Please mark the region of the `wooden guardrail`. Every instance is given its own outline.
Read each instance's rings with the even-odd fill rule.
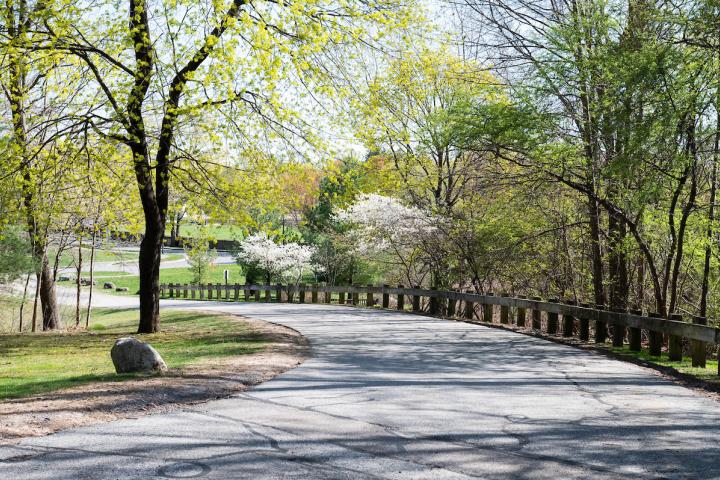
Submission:
[[[365,286],[286,285],[196,284],[160,284],[161,296],[168,298],[179,298],[201,300],[336,304],[384,308],[489,323],[510,324],[545,332],[550,335],[575,336],[584,341],[590,341],[591,325],[594,326],[595,341],[603,343],[610,326],[613,346],[623,346],[627,337],[630,350],[638,351],[642,349],[643,332],[647,340],[646,345],[651,355],[659,356],[666,339],[670,360],[682,360],[682,338],[690,342],[693,366],[705,367],[707,344],[720,344],[720,328],[708,326],[705,318],[694,317],[690,323],[675,315],[669,320],[651,312],[647,316],[636,310],[626,312],[605,310],[602,306],[564,302],[557,299],[543,300],[538,297],[511,297],[505,294],[498,296],[491,293],[483,295],[468,292],[429,290],[417,287]]]

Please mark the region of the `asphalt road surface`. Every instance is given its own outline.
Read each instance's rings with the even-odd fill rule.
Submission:
[[[226,304],[175,301],[165,307],[180,306],[242,314],[293,327],[309,337],[314,357],[299,367],[238,396],[164,414],[112,422],[28,440],[14,447],[0,447],[0,479],[146,479],[150,478],[249,479],[468,479],[472,478],[553,479],[635,478],[640,479],[691,479],[720,478],[720,411],[718,402],[666,380],[645,369],[598,355],[507,331],[405,314],[335,306],[256,304]]]

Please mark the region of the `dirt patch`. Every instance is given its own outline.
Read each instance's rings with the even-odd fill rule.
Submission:
[[[306,339],[296,331],[279,325],[248,318],[240,317],[270,343],[264,351],[254,354],[226,357],[178,370],[171,369],[161,376],[151,376],[116,382],[101,382],[60,390],[37,396],[0,402],[0,444],[13,444],[26,437],[46,435],[60,430],[124,418],[135,418],[143,415],[167,412],[180,407],[226,397],[238,392],[246,390],[300,364],[309,357],[310,347]]]

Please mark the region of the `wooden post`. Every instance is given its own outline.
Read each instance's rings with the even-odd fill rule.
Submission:
[[[706,367],[706,343],[701,341],[695,340],[691,340],[692,364],[693,367],[704,368]],[[693,324],[703,325],[707,325],[707,318],[697,316],[693,318]]]
[[[314,283],[311,287],[311,303],[315,304],[318,303],[318,285]]]
[[[257,303],[261,302],[260,301],[260,292],[259,288],[256,288],[254,291],[254,301]]]
[[[374,296],[372,292],[368,291],[366,295],[366,307],[371,308],[375,307],[374,306]],[[368,283],[367,287],[373,287],[373,285]]]
[[[383,292],[382,297],[382,308],[384,309],[388,309],[389,307],[389,303],[390,297],[389,293],[385,292]],[[383,288],[384,289],[390,288],[389,287],[389,285],[385,284],[384,283]]]
[[[472,320],[474,320],[475,314],[475,306],[474,302],[466,300],[464,306],[464,315],[465,319]],[[470,292],[465,292],[468,293]]]
[[[456,310],[457,300],[454,298],[447,298],[447,307],[446,314],[448,318],[452,318],[455,316]]]
[[[500,323],[503,324],[509,324],[509,307],[504,305],[501,305],[500,310]],[[501,292],[501,297],[509,297],[509,293],[504,292],[502,294]]]
[[[438,298],[434,296],[430,296],[429,299],[429,314],[433,316],[437,316],[439,312]],[[437,291],[437,287],[431,287],[431,291],[435,292]]]
[[[188,298],[188,283],[184,284],[183,293],[183,298]]]
[[[532,329],[537,330],[541,330],[541,310],[538,308],[534,308],[532,314]],[[538,301],[542,301],[541,297],[532,297],[532,300]]]
[[[246,282],[245,285],[243,287],[244,301],[247,302],[249,301],[250,297],[250,291],[249,286]]]
[[[629,350],[636,352],[640,352],[642,348],[641,341],[642,340],[640,328],[632,327],[628,329],[629,345]],[[642,311],[638,309],[630,310],[630,314],[635,315],[642,315]]]
[[[301,282],[298,286],[299,290],[298,295],[299,303],[305,303],[306,292],[305,289],[305,284]]]
[[[562,337],[572,337],[574,328],[574,316],[570,314],[565,313],[563,314],[562,333]],[[569,305],[574,305],[577,303],[572,300],[568,300],[564,302]]]
[[[579,339],[586,342],[589,341],[590,337],[589,318],[581,318],[579,321]],[[590,308],[590,305],[587,303],[581,303],[580,306],[584,308]]]
[[[487,303],[483,305],[483,321],[489,323],[493,323],[494,312],[494,308],[493,304]],[[484,295],[489,296],[493,296],[493,292],[488,292]]]
[[[352,300],[352,304],[353,306],[357,306],[359,302],[359,291],[355,290],[351,293]],[[354,290],[355,289],[359,288],[359,285],[355,284],[357,285],[353,285]]]
[[[276,285],[276,303],[281,303],[282,301],[282,284],[277,283],[279,284]]]
[[[595,343],[604,343],[607,338],[607,326],[605,322],[601,321],[596,321],[595,326]],[[596,305],[595,308],[597,310],[605,310],[605,305]]]
[[[197,286],[195,285],[191,285],[190,290],[191,295],[191,299],[195,299],[196,297],[196,290]]]
[[[624,344],[624,340],[626,332],[625,326],[620,324],[612,324],[612,343],[613,347],[621,348]],[[619,313],[626,313],[623,310],[615,309],[614,312]]]
[[[225,298],[226,300],[230,300],[230,285],[226,283],[224,286],[225,294]]]
[[[332,302],[332,292],[328,291],[325,291],[324,294],[324,303],[329,304],[333,303]],[[326,287],[328,286],[326,285],[325,285]]]
[[[270,303],[271,301],[271,289],[270,285],[264,285],[266,288],[264,292],[264,300],[266,303]]]
[[[397,293],[397,307],[396,305],[397,310],[404,311],[405,309],[405,297],[403,294],[399,293],[398,295]],[[398,289],[403,289],[405,285],[399,284],[397,285]]]
[[[205,299],[205,285],[201,284],[198,284],[199,294],[200,299],[203,300]]]
[[[661,353],[663,341],[663,336],[661,332],[650,331],[648,331],[649,343],[649,354],[652,356],[661,356]],[[661,314],[653,312],[648,315],[654,318],[661,318]]]
[[[169,283],[168,285],[170,296],[169,294],[170,298],[174,298],[174,291],[173,287],[174,285],[173,283]]]
[[[235,302],[239,301],[240,284],[236,283],[233,285],[234,299]]]
[[[222,285],[221,283],[217,283],[216,286],[217,300],[222,300]]]
[[[213,298],[213,285],[209,283],[206,285],[208,297],[208,300],[212,300]]]
[[[547,333],[551,335],[556,335],[558,331],[559,318],[557,313],[548,311],[547,314]],[[558,303],[560,299],[554,298],[549,299],[549,303]]]
[[[412,311],[415,312],[419,312],[420,310],[420,303],[421,297],[418,295],[413,295],[412,298]],[[419,289],[420,287],[415,285],[414,289]]]
[[[286,287],[286,291],[287,303],[293,303],[294,301],[295,293],[293,289],[294,285],[288,284]]]
[[[668,356],[669,360],[674,361],[682,361],[682,337],[674,335],[669,335],[668,344]],[[670,320],[683,321],[683,318],[681,314],[672,314]]]
[[[338,302],[340,305],[344,305],[345,303],[345,293],[344,291],[340,291],[338,295]]]
[[[519,327],[525,327],[526,325],[526,308],[522,307],[518,307],[516,311],[516,325]],[[517,297],[521,299],[526,299],[527,297],[523,295],[521,295]]]

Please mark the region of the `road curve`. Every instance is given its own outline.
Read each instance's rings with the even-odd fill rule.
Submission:
[[[171,305],[241,314],[286,325],[302,332],[312,343],[314,357],[299,367],[241,395],[170,413],[112,422],[25,441],[16,447],[0,447],[0,479],[139,479],[158,478],[245,479],[580,479],[610,478],[675,479],[720,478],[720,410],[717,402],[666,380],[642,368],[564,346],[507,331],[398,313],[320,305],[184,303],[178,301]]]

